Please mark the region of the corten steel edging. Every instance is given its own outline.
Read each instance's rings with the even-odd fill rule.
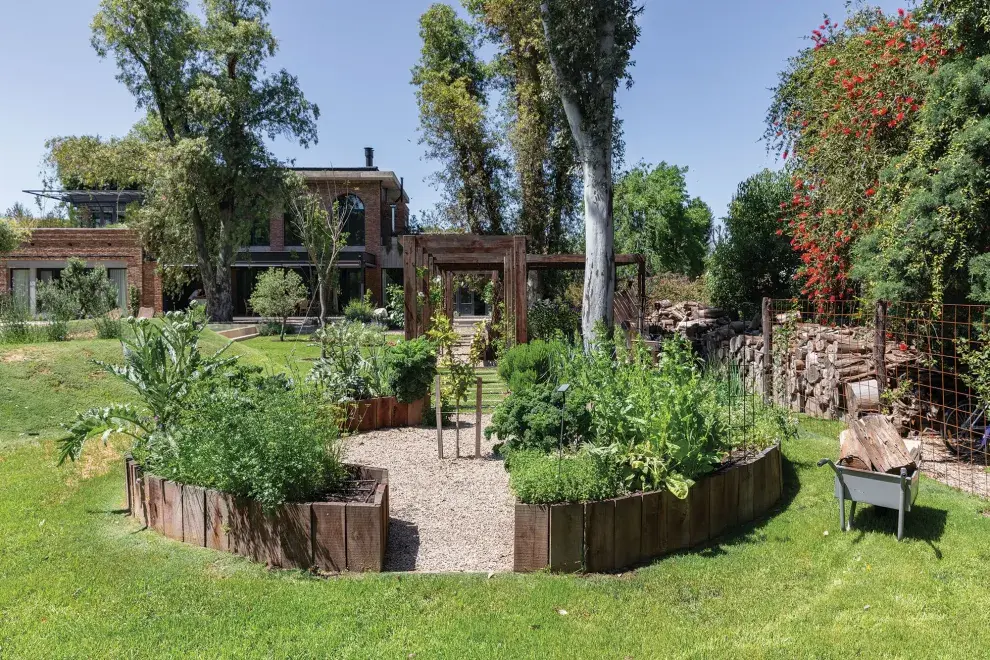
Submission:
[[[287,503],[267,515],[256,501],[235,497],[214,490],[181,484],[144,473],[129,455],[124,459],[128,513],[165,536],[192,545],[230,552],[279,568],[314,569],[329,572],[379,572],[383,570],[387,545],[389,520],[388,471],[382,468],[356,466],[359,479],[377,482],[367,502],[323,502]]]
[[[688,499],[680,500],[667,491],[640,493],[599,501],[545,505],[515,504],[514,570],[520,573],[548,569],[555,572],[607,572],[625,569],[676,551],[700,545],[766,514],[779,500],[782,494],[781,448],[778,444],[760,453],[753,462],[706,476],[690,488]]]
[[[423,417],[423,411],[426,404],[425,399],[421,399],[408,403],[401,403],[394,397],[383,397],[349,402],[346,407],[347,415],[345,430],[352,432],[363,432],[381,429],[421,425]]]

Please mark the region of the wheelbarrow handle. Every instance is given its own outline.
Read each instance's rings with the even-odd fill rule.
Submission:
[[[830,466],[833,470],[838,476],[840,474],[838,469],[831,459],[825,458],[819,460],[817,464],[818,467],[822,467],[826,465],[826,464]]]

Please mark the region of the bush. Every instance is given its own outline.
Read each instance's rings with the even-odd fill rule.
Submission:
[[[575,335],[580,332],[581,323],[580,314],[563,301],[555,300],[538,300],[528,309],[528,335],[530,339],[548,340],[559,339],[567,341],[572,341]]]
[[[29,307],[11,293],[2,293],[0,297],[0,343],[12,344],[17,343],[29,343],[37,340],[38,330],[30,323],[31,319]]]
[[[511,391],[525,388],[535,383],[545,382],[552,377],[555,354],[564,353],[567,349],[559,343],[551,343],[541,340],[535,340],[525,344],[519,344],[508,350],[498,363],[497,372],[499,376]]]
[[[326,397],[337,402],[341,402],[390,395],[385,349],[385,327],[378,325],[368,325],[353,321],[344,321],[329,324],[318,330],[314,337],[321,343],[321,357],[314,365],[307,379],[322,389]]]
[[[314,500],[338,488],[346,476],[341,461],[337,412],[319,399],[291,386],[281,377],[251,377],[246,383],[215,381],[203,382],[190,397],[174,437],[176,452],[151,469],[157,474],[180,482],[216,489],[237,496],[254,498],[269,510],[284,502]]]
[[[405,317],[405,296],[403,286],[391,285],[386,288],[386,321],[389,327],[395,329],[400,329],[404,327]]]
[[[498,405],[493,414],[491,424],[485,430],[486,438],[497,436],[504,450],[533,449],[545,452],[557,447],[561,433],[561,405],[563,395],[551,384],[536,384],[512,392]],[[563,437],[568,446],[573,446],[582,441],[590,440],[592,417],[587,407],[590,398],[584,391],[573,390],[568,392],[565,400]]]
[[[104,267],[100,266],[92,269],[87,269],[85,262],[80,259],[70,258],[67,262],[66,268],[62,270],[59,279],[52,283],[77,301],[78,309],[78,316],[84,318],[97,318],[105,315],[117,308],[118,293],[116,285],[110,280]]]
[[[436,348],[425,338],[421,337],[408,341],[402,341],[389,348],[386,355],[389,388],[400,402],[409,403],[423,398],[429,394],[431,385],[437,375],[437,361]]]
[[[352,321],[358,321],[366,323],[371,323],[374,319],[374,307],[371,301],[371,293],[369,290],[365,295],[364,299],[353,299],[345,306],[344,313],[345,318]]]
[[[122,335],[122,323],[119,317],[110,314],[99,317],[95,319],[95,326],[98,339],[119,339]]]
[[[709,303],[708,293],[705,287],[705,281],[701,278],[693,278],[683,275],[668,273],[650,277],[647,283],[647,296],[649,300],[669,300],[674,303],[688,301]]]
[[[140,314],[141,302],[141,292],[135,285],[130,285],[128,295],[128,310],[131,316],[136,317]]]
[[[37,285],[36,297],[38,306],[47,323],[44,327],[46,338],[50,341],[64,341],[68,339],[69,329],[68,322],[79,317],[80,313],[80,306],[78,297],[69,289],[59,286],[57,282],[42,282]]]
[[[621,475],[612,462],[587,450],[582,450],[575,452],[565,452],[560,459],[557,454],[538,451],[512,451],[506,461],[510,477],[510,487],[521,502],[531,504],[544,504],[598,500],[615,497],[623,493]]]

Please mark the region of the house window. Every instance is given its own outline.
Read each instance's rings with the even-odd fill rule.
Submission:
[[[10,269],[10,289],[15,300],[22,305],[26,307],[30,306],[30,270],[25,268]]]
[[[108,277],[112,283],[117,287],[117,307],[121,310],[126,310],[128,306],[127,268],[109,268],[107,271]]]
[[[336,210],[343,222],[344,230],[348,235],[345,245],[352,246],[365,246],[365,207],[360,198],[351,193],[337,197],[335,201]]]
[[[283,218],[283,242],[284,246],[302,246],[303,242],[302,237],[299,231],[297,223],[293,215],[290,211],[285,211]]]

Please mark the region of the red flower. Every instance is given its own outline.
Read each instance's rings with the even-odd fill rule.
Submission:
[[[872,197],[875,193],[875,189],[871,187],[865,191],[866,196],[868,197]]]
[[[907,351],[908,347],[906,343],[902,342],[900,342],[898,348],[902,351]]]

